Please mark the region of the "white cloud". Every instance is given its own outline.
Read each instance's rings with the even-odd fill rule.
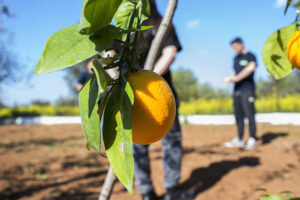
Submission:
[[[276,8],[284,7],[286,5],[287,1],[288,0],[276,0],[275,5]]]
[[[199,20],[197,19],[189,21],[186,23],[186,27],[190,29],[194,29],[198,27],[199,23]]]

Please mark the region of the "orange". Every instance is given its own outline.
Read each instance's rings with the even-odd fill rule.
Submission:
[[[296,31],[291,37],[288,42],[287,48],[287,52],[288,58],[292,65],[297,68],[300,69],[300,31]]]
[[[133,90],[134,94],[134,104],[132,110],[131,116],[132,126],[133,142],[137,144],[145,145],[153,143],[163,138],[169,131],[174,121],[176,112],[176,106],[174,97],[172,92],[168,84],[162,77],[155,73],[150,71],[143,70],[129,74],[127,78]]]

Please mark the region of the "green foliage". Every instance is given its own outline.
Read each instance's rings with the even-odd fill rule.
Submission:
[[[177,70],[172,72],[172,79],[180,100],[183,101],[189,101],[198,98],[197,90],[198,86],[197,78],[195,76],[192,71],[185,69],[181,68]]]
[[[51,104],[47,101],[39,100],[34,100],[36,101],[32,101],[32,105],[43,106],[48,106]]]
[[[63,106],[46,106],[32,105],[30,106],[8,107],[3,107],[5,108],[0,109],[0,118],[18,117],[22,117],[26,116],[30,117],[37,116],[76,116],[80,115],[80,112],[78,107]]]
[[[98,55],[99,62],[95,59],[93,62],[93,68],[94,74],[84,86],[79,93],[79,104],[82,123],[84,134],[87,141],[87,148],[91,147],[98,152],[100,151],[101,141],[101,136],[100,123],[103,115],[103,134],[104,142],[109,161],[115,173],[118,178],[130,192],[132,192],[133,174],[134,168],[133,164],[132,145],[131,112],[133,101],[133,93],[125,78],[128,73],[136,69],[138,63],[141,63],[142,57],[136,50],[142,37],[138,38],[138,32],[152,27],[141,27],[141,22],[147,18],[150,14],[150,8],[148,0],[83,0],[81,20],[79,25],[71,26],[57,32],[49,38],[38,64],[35,70],[39,75],[50,72],[60,70],[73,65],[77,65],[87,59],[103,51],[112,50],[116,49],[108,49],[112,42],[116,41],[120,45],[115,48],[123,50],[121,55],[117,54],[112,57],[102,57]],[[105,70],[114,68],[118,70],[120,75],[119,80],[113,80],[106,74]],[[130,35],[135,31],[134,42],[130,42]],[[115,25],[110,24],[114,16],[115,18]],[[106,66],[103,67],[100,63]]]
[[[293,7],[300,8],[300,0],[287,0],[284,12],[284,14],[286,14],[290,6],[292,5]]]
[[[172,79],[178,96],[180,100],[186,102],[195,100],[199,98],[211,99],[216,98],[223,98],[228,97],[230,96],[230,92],[225,89],[217,89],[213,88],[210,84],[206,83],[202,84],[199,84],[196,77],[195,77],[193,72],[190,70],[182,68],[179,69],[172,72]]]
[[[179,109],[179,113],[182,115],[205,114],[232,114],[233,112],[232,98],[218,99],[211,99],[199,98],[199,99],[189,102],[181,102]]]
[[[233,105],[232,98],[214,99],[210,99],[200,98],[190,102],[181,102],[179,109],[179,113],[182,115],[205,114],[233,114]],[[277,99],[275,95],[271,96],[262,98],[258,98],[255,103],[256,109],[258,113],[264,113],[277,112],[277,106],[279,106],[281,112],[300,112],[300,106],[299,95],[288,95],[284,97]]]
[[[294,72],[283,78],[279,80],[275,80],[274,78],[270,77],[269,79],[263,80],[262,79],[258,81],[257,86],[257,96],[261,98],[263,98],[276,95],[282,97],[288,95],[293,95],[299,93],[300,93],[300,72],[296,69]]]
[[[98,88],[97,81],[95,77],[95,75],[93,75],[85,85],[84,85],[79,94],[79,103],[81,118],[83,129],[84,134],[88,144],[95,150],[100,153],[101,141],[100,124],[100,120],[99,116],[97,112],[98,110],[98,106],[97,102],[98,98]]]
[[[79,28],[79,32],[82,34],[88,35],[92,34],[109,25],[116,11],[120,5],[122,1],[123,0],[84,0],[83,2],[82,11]]]
[[[55,105],[55,106],[60,107],[74,107],[78,106],[78,101],[77,97],[75,98],[71,96],[66,96],[68,97],[60,97],[56,100]]]
[[[133,191],[132,185],[133,183],[133,177],[134,159],[132,153],[132,137],[131,116],[131,112],[134,98],[132,89],[127,81],[121,79],[120,83],[113,88],[108,100],[104,113],[103,136],[107,156],[110,162],[112,168],[119,179],[124,185],[131,194]]]
[[[293,0],[287,0],[286,7],[285,6],[284,14],[286,14],[288,9],[291,4]]]
[[[77,32],[78,25],[73,25],[57,32],[50,37],[47,42],[44,50],[37,66],[34,72],[38,73],[40,75],[50,72],[60,70],[65,68],[79,63],[96,54],[97,54],[97,51],[101,51],[108,47],[114,40],[120,38],[121,34],[117,29],[110,26],[103,28],[99,33],[94,35],[90,37],[86,35],[82,35]]]
[[[138,28],[141,23],[150,16],[150,6],[148,0],[123,0],[122,4],[120,6],[115,15],[115,20],[116,26],[124,30],[129,30],[130,28],[130,21],[133,16],[134,20],[132,25],[131,28]],[[136,11],[139,10],[138,12]]]
[[[273,33],[267,40],[263,49],[263,60],[266,67],[270,75],[273,75],[276,79],[280,79],[286,76],[292,72],[293,68],[287,57],[286,53],[286,49],[289,38],[291,37],[293,33],[297,31],[297,25],[293,24],[280,29]]]
[[[266,193],[265,194],[261,194],[262,198],[259,199],[262,200],[300,200],[300,198],[295,198],[291,196],[291,192],[289,191],[284,191],[279,193],[279,195],[273,195],[268,193],[266,189],[257,189],[262,191]],[[284,196],[286,197],[281,197]]]
[[[75,25],[68,27],[57,32],[50,37],[47,42],[44,50],[37,66],[34,72],[38,73],[40,75],[50,72],[60,70],[62,69],[78,63],[96,54],[95,48],[95,44],[89,40],[89,36],[85,36],[78,33],[78,25]]]

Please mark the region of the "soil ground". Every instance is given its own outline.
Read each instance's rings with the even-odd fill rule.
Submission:
[[[183,125],[183,140],[184,154],[182,166],[182,176],[181,181],[182,187],[194,191],[196,195],[195,200],[214,200],[218,199],[231,200],[257,200],[262,193],[257,188],[264,188],[273,194],[286,190],[291,191],[294,196],[300,196],[300,127],[294,126],[280,126],[258,125],[259,145],[255,150],[247,151],[236,149],[226,149],[223,145],[224,141],[231,139],[236,133],[235,126],[199,126]],[[107,159],[94,152],[86,150],[85,143],[80,125],[61,125],[55,126],[28,125],[24,126],[0,126],[0,200],[13,199],[34,199],[49,200],[58,199],[77,200],[92,200],[97,199],[103,183],[108,165]],[[161,159],[161,143],[156,143],[150,146],[150,153],[153,183],[158,194],[162,195],[166,192],[163,188],[163,171]],[[139,199],[140,196],[136,187],[134,196],[129,195],[124,189],[121,184],[117,182],[111,200],[122,200]]]

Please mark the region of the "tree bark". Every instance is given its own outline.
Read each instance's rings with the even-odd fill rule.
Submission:
[[[116,181],[116,177],[111,167],[109,167],[104,184],[103,183],[103,188],[101,193],[99,197],[99,200],[109,200],[113,189],[113,187]]]
[[[177,7],[178,0],[169,0],[168,5],[166,11],[159,28],[157,33],[153,41],[152,42],[151,47],[148,54],[144,67],[144,69],[152,71],[157,57],[158,57],[159,53],[159,50],[161,46],[163,41],[168,33],[169,29],[172,24],[172,20],[176,9]]]

